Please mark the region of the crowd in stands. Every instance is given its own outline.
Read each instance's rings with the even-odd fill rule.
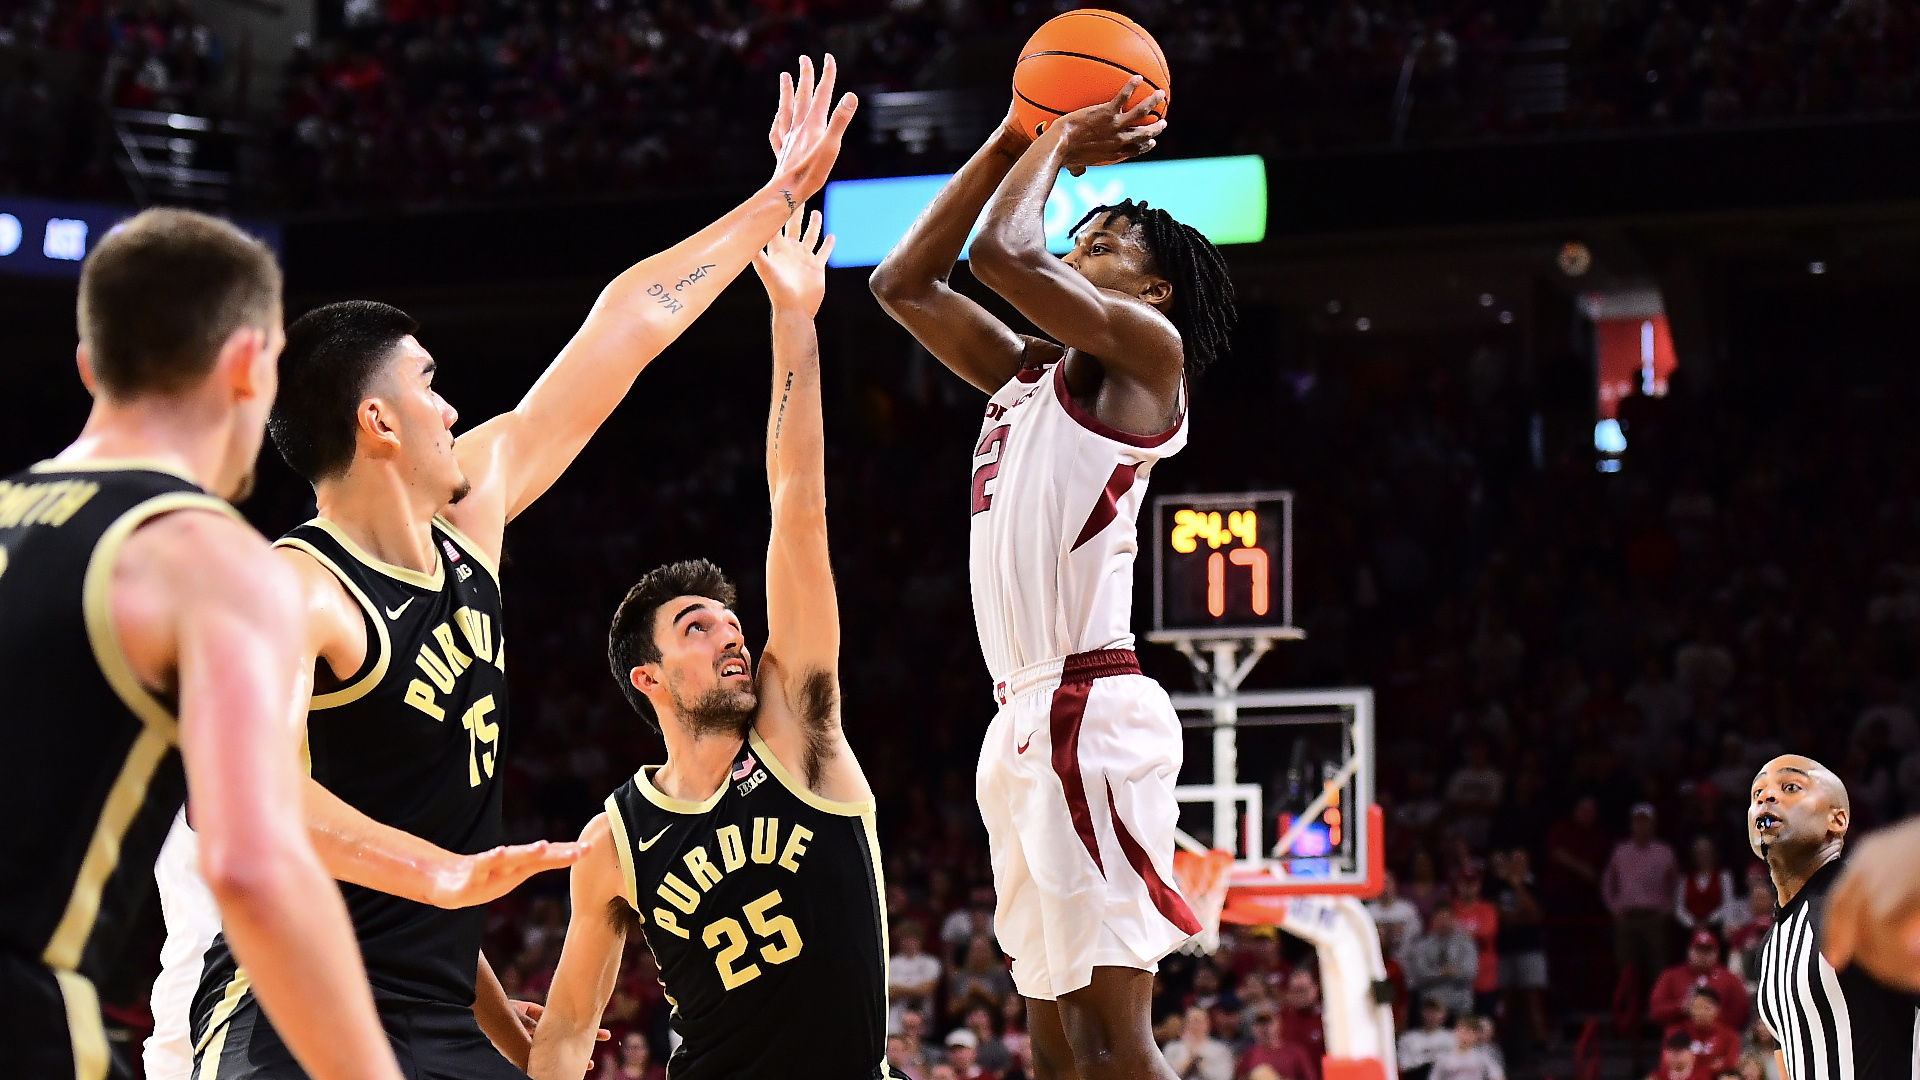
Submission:
[[[252,198],[288,208],[412,205],[631,191],[644,186],[751,181],[762,173],[775,73],[800,52],[834,51],[844,66],[842,86],[867,91],[957,89],[989,98],[980,123],[910,149],[858,126],[842,174],[948,169],[985,133],[1022,39],[1055,9],[1001,0],[359,0],[321,4],[323,32],[301,41],[286,69],[273,125],[274,181]],[[1913,0],[1573,0],[1395,4],[1380,0],[1190,3],[1135,0],[1117,4],[1156,32],[1174,70],[1178,103],[1162,154],[1289,153],[1330,147],[1885,113],[1913,108],[1920,61],[1920,5]],[[109,180],[97,105],[231,110],[207,92],[222,78],[222,45],[178,0],[0,0],[1,186],[61,193],[82,179]],[[52,166],[24,147],[64,144],[64,164]]]
[[[203,114],[231,107],[231,93],[221,94],[227,60],[220,37],[181,0],[0,0],[0,191],[125,202],[127,192],[111,162],[111,136],[103,107],[166,110]]]

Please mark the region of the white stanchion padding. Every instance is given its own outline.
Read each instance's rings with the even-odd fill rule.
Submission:
[[[1386,1077],[1398,1076],[1392,1006],[1374,1002],[1373,986],[1387,978],[1376,925],[1360,900],[1345,896],[1298,895],[1286,898],[1286,915],[1279,928],[1314,945],[1318,953],[1327,1058],[1378,1060]]]

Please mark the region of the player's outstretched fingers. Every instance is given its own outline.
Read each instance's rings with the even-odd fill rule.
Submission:
[[[781,71],[779,83],[779,102],[774,120],[770,129],[770,144],[777,155],[784,145],[787,134],[792,125],[792,111],[794,99],[794,84],[790,73]]]
[[[1109,104],[1116,112],[1124,113],[1128,112],[1126,103],[1144,82],[1143,76],[1135,75],[1128,79]]]

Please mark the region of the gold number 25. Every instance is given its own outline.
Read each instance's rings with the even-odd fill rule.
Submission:
[[[792,959],[802,951],[803,944],[796,925],[790,917],[783,914],[770,917],[768,913],[782,902],[781,894],[775,890],[746,905],[743,912],[756,935],[775,940],[759,948],[759,956],[770,964],[782,964]],[[710,948],[720,948],[715,963],[724,988],[729,991],[758,977],[762,972],[758,964],[749,963],[742,967],[735,966],[748,950],[749,941],[738,920],[729,916],[708,924],[703,933],[703,941]]]

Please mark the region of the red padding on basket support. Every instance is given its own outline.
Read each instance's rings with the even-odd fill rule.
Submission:
[[[1341,1058],[1329,1056],[1323,1059],[1323,1080],[1387,1080],[1383,1063],[1380,1059],[1364,1058]]]

